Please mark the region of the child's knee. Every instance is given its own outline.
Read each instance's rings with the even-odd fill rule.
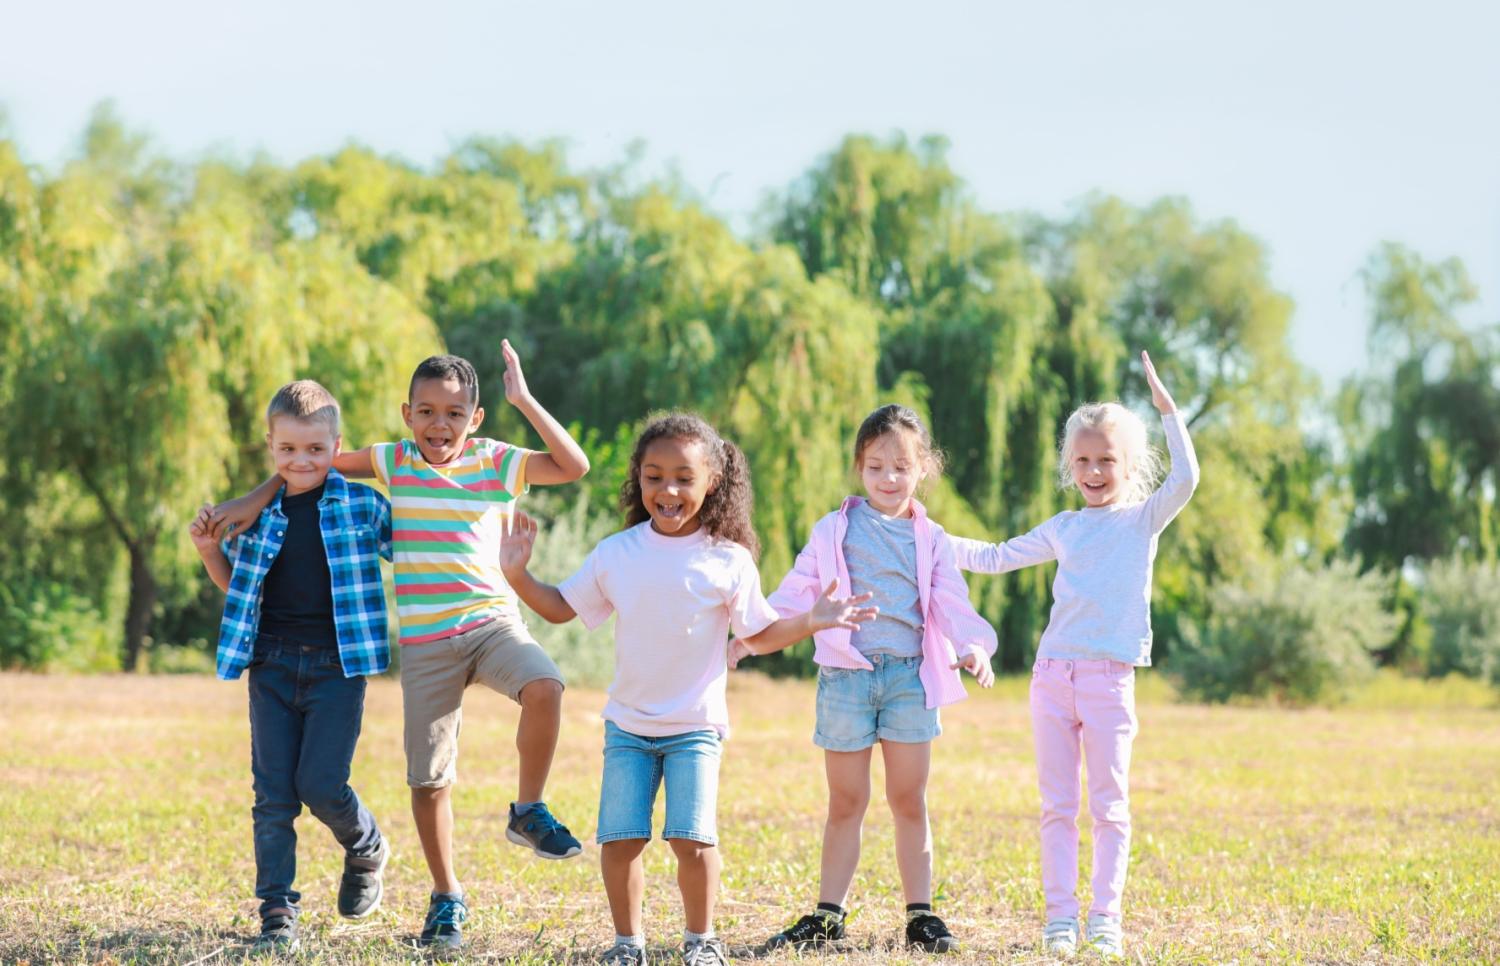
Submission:
[[[519,702],[524,709],[536,709],[540,710],[560,708],[564,689],[562,683],[554,679],[544,678],[529,682],[519,693]]]
[[[702,862],[709,861],[716,852],[716,846],[712,844],[684,838],[673,838],[668,841],[679,862]]]
[[[830,820],[837,822],[862,819],[868,807],[870,795],[869,787],[858,789],[830,790],[828,813]]]
[[[894,793],[888,793],[887,798],[893,817],[900,820],[913,821],[925,821],[927,816],[927,807],[924,789],[898,791]]]

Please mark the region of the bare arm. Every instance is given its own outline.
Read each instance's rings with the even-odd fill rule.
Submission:
[[[835,597],[839,581],[835,579],[829,583],[811,609],[802,613],[775,621],[756,634],[740,639],[749,653],[760,655],[781,650],[822,630],[836,627],[853,631],[862,623],[873,620],[878,613],[878,607],[862,607],[873,597],[870,593],[846,597]]]
[[[575,481],[588,473],[589,461],[582,449],[566,430],[531,394],[526,384],[518,355],[507,340],[502,340],[502,352],[506,365],[504,381],[507,400],[521,412],[543,440],[546,450],[532,455],[526,465],[526,482],[541,485],[563,484]]]
[[[214,540],[227,539],[244,532],[259,518],[260,514],[270,503],[285,481],[278,475],[274,473],[246,495],[223,502],[207,510],[206,521],[209,536]]]
[[[222,591],[228,591],[232,571],[231,567],[218,542],[209,531],[208,516],[212,508],[211,504],[205,503],[189,527],[189,535],[202,560],[207,573],[218,588]]]
[[[518,512],[501,544],[500,563],[507,580],[518,596],[527,606],[550,623],[565,623],[577,616],[576,612],[563,596],[556,586],[536,580],[527,569],[538,530],[536,522],[525,514]]]
[[[371,479],[377,476],[372,463],[372,453],[373,447],[367,446],[357,450],[341,452],[335,456],[332,466],[346,477],[358,479]]]

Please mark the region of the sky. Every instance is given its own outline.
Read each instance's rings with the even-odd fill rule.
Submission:
[[[1425,2],[1091,3],[832,2],[678,3],[333,2],[270,0],[236,5],[140,0],[129,5],[56,1],[8,10],[0,90],[8,133],[27,161],[51,170],[72,155],[93,105],[110,98],[126,123],[178,159],[262,151],[287,164],[355,142],[426,165],[471,135],[567,139],[572,163],[588,167],[621,161],[632,141],[646,142],[648,170],[677,169],[714,209],[743,230],[767,192],[784,188],[851,133],[943,134],[951,141],[950,162],[986,209],[1064,216],[1095,191],[1143,204],[1166,194],[1187,197],[1203,220],[1231,218],[1267,245],[1273,283],[1295,299],[1292,349],[1330,385],[1366,363],[1366,304],[1358,273],[1379,242],[1397,240],[1430,259],[1460,258],[1482,296],[1461,318],[1473,327],[1500,320],[1500,3]]]

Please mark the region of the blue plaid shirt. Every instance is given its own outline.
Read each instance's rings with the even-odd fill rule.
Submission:
[[[391,560],[391,509],[386,497],[365,485],[349,483],[341,474],[330,468],[318,506],[320,530],[331,576],[335,631],[345,677],[383,673],[390,662],[386,600],[379,559]],[[281,549],[288,520],[281,508],[284,486],[250,529],[221,545],[232,569],[220,630],[216,666],[219,679],[236,680],[251,660],[258,631],[264,580]]]

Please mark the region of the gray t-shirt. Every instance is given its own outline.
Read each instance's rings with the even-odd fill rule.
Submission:
[[[879,653],[905,657],[922,656],[923,620],[917,576],[914,520],[888,517],[862,501],[850,508],[843,549],[851,584],[850,594],[874,593],[871,604],[879,608],[878,616],[852,633],[852,644],[863,655]]]

